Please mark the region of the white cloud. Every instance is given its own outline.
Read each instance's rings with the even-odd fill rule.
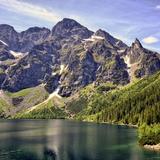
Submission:
[[[0,7],[6,10],[17,13],[20,15],[28,15],[26,16],[37,18],[48,22],[55,23],[56,23],[64,18],[69,18],[77,20],[80,23],[89,27],[91,27],[93,26],[87,23],[89,22],[85,20],[85,18],[75,14],[70,14],[68,11],[67,13],[59,10],[58,9],[54,10],[50,8],[46,8],[38,5],[27,2],[22,1],[18,0],[0,0]],[[22,30],[21,28],[20,30]],[[15,20],[15,17],[14,18]]]
[[[49,10],[40,6],[25,2],[16,0],[0,0],[0,6],[10,11],[18,13],[29,16],[37,18],[42,19],[49,22],[56,22],[62,19],[61,15],[52,10]]]
[[[158,42],[160,40],[158,38],[151,36],[147,37],[142,40],[145,44],[152,44]]]
[[[160,5],[158,5],[157,4],[156,9],[160,9]]]

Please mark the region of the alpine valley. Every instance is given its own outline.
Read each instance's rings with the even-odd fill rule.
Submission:
[[[48,119],[61,118],[74,119],[88,121],[135,125],[141,126],[139,130],[140,143],[144,145],[147,144],[152,145],[160,143],[160,126],[159,128],[160,117],[160,54],[156,52],[144,48],[139,40],[135,39],[131,46],[127,46],[124,42],[114,37],[105,31],[100,29],[95,32],[93,32],[72,19],[65,18],[56,24],[51,31],[45,28],[34,27],[19,33],[13,27],[6,24],[0,25],[0,116],[2,118],[15,119]]]

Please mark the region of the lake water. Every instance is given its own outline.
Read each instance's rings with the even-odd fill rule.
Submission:
[[[160,154],[145,150],[140,147],[137,143],[137,136],[136,129],[123,126],[90,123],[69,121],[65,120],[0,120],[0,160],[160,160]]]

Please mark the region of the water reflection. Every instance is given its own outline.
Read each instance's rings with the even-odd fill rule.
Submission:
[[[101,125],[89,123],[74,122],[70,121],[60,120],[37,120],[33,121],[21,120],[16,120],[12,121],[0,121],[0,160],[137,160],[154,159],[154,157],[160,159],[160,155],[157,153],[145,151],[138,146],[136,136],[136,130],[134,129],[120,126],[106,125]]]

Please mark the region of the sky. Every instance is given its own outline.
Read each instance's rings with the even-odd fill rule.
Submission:
[[[0,0],[0,24],[8,24],[13,26],[19,32],[27,29],[34,26],[45,27],[51,29],[56,23],[64,18],[70,18],[74,19],[91,30],[95,31],[99,29],[102,29],[108,32],[115,37],[120,39],[129,45],[137,38],[141,41],[144,47],[160,52],[160,0]]]

